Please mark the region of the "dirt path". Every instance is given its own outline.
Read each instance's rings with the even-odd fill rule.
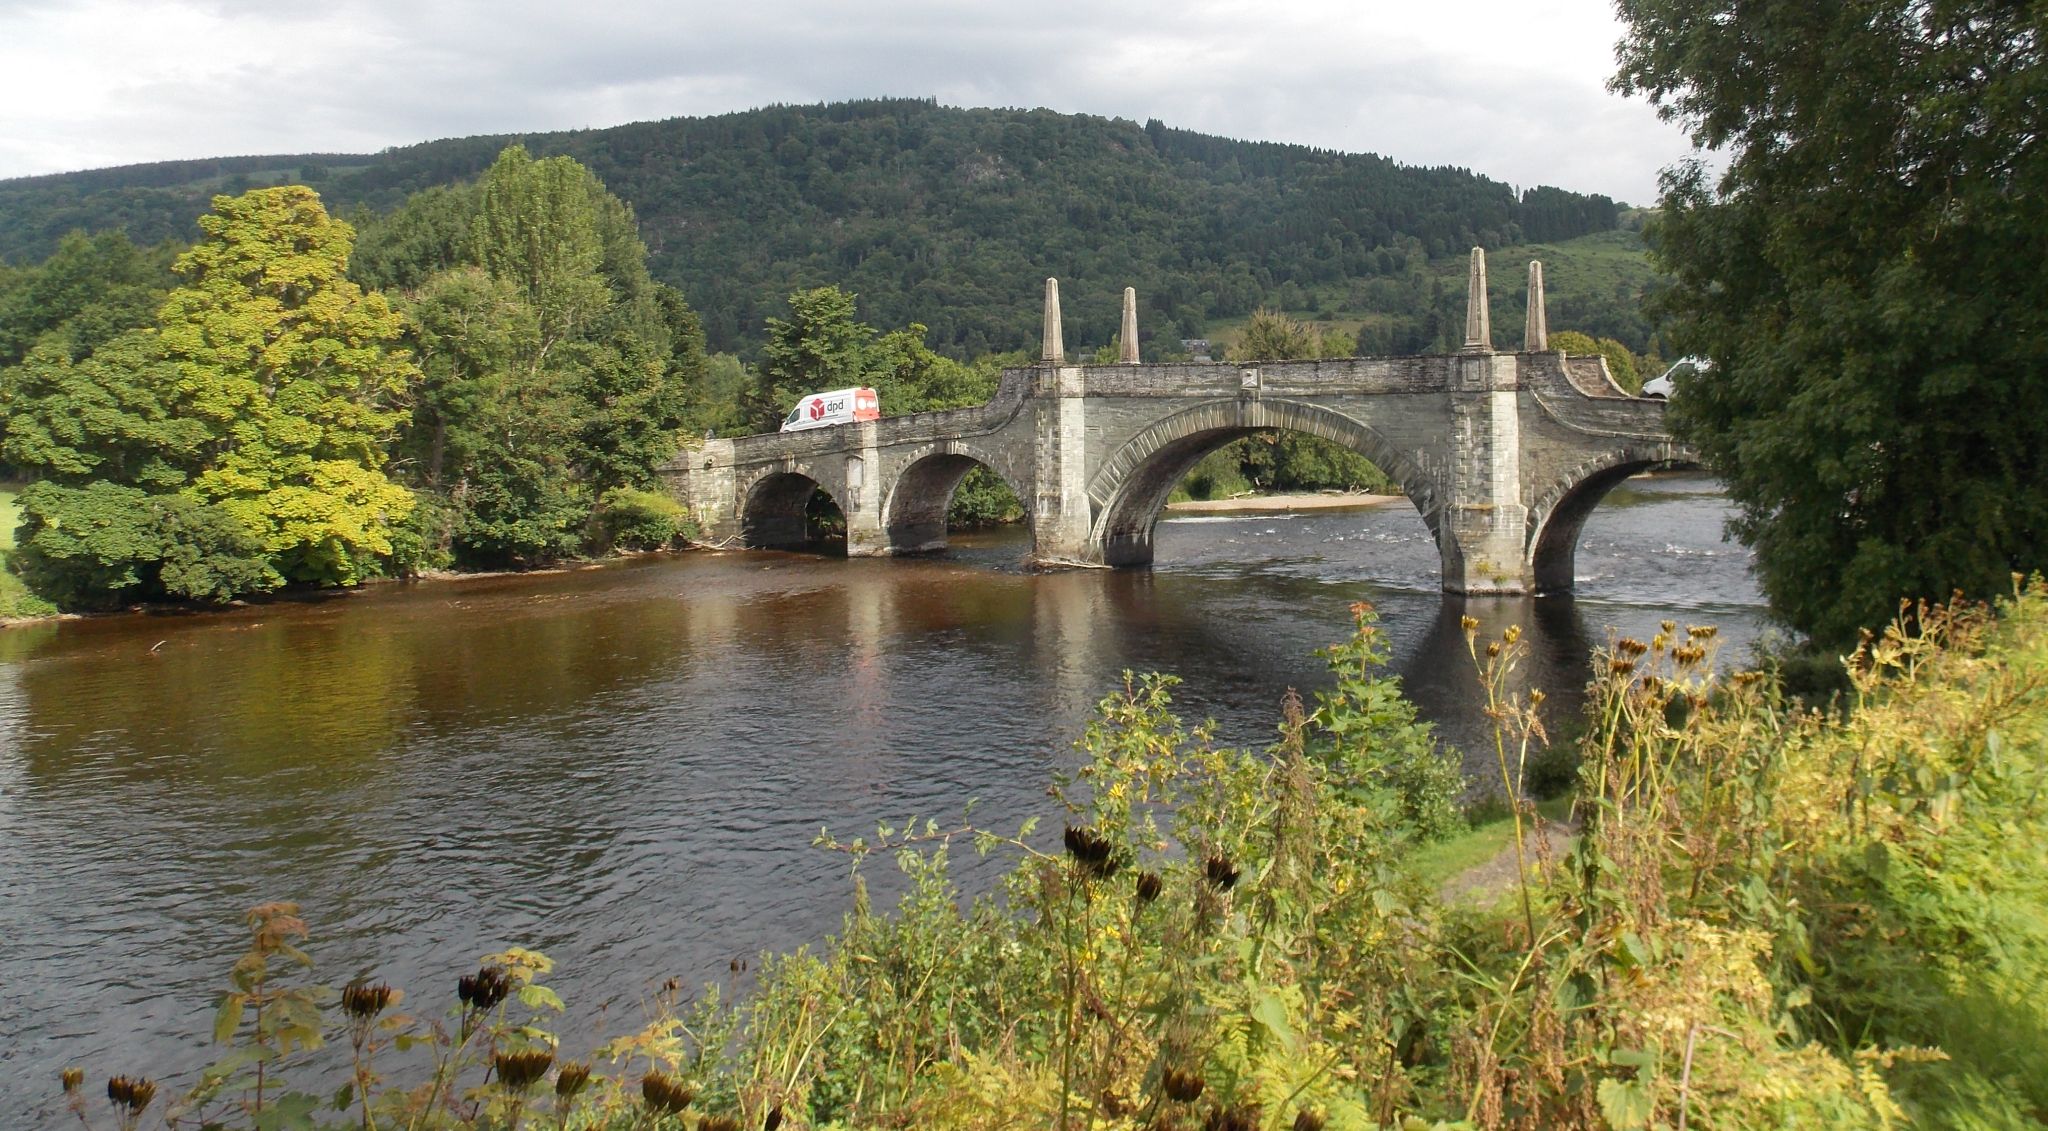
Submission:
[[[1514,888],[1517,876],[1516,850],[1511,837],[1509,843],[1489,861],[1445,880],[1440,889],[1440,898],[1446,903],[1456,902],[1490,904]],[[1577,831],[1576,825],[1551,821],[1537,817],[1535,833],[1526,839],[1526,853],[1531,871],[1556,865],[1569,849]]]

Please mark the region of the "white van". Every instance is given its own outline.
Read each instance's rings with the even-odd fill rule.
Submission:
[[[808,394],[801,398],[782,423],[779,431],[789,432],[836,425],[856,421],[880,419],[877,393],[873,388],[859,387]]]

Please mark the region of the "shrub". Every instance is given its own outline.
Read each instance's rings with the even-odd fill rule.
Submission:
[[[668,495],[619,486],[606,492],[593,518],[596,546],[601,549],[648,550],[664,548],[694,531],[686,506]]]

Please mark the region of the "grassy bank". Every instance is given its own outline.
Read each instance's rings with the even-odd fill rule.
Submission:
[[[33,595],[13,568],[14,537],[20,518],[16,502],[19,484],[0,484],[0,620],[33,618],[54,614],[56,609],[47,602]]]
[[[305,928],[289,904],[260,907],[216,1035],[234,1048],[220,1077],[179,1103],[228,1127],[259,1123],[253,1063],[266,1064],[271,1112],[306,1043],[324,1035],[361,1085],[324,1101],[334,1123],[476,1128],[533,1124],[609,1128],[1273,1128],[2026,1127],[2048,1117],[2048,675],[2048,590],[2036,585],[2002,610],[1925,609],[1854,656],[1852,711],[1824,716],[1790,708],[1766,676],[1717,674],[1711,628],[1674,625],[1601,655],[1580,757],[1576,840],[1540,841],[1532,806],[1475,829],[1450,815],[1448,764],[1393,683],[1373,673],[1384,652],[1371,621],[1329,656],[1337,686],[1311,706],[1290,701],[1271,749],[1223,749],[1172,714],[1170,678],[1134,679],[1103,700],[1079,744],[1080,767],[1052,788],[1059,833],[919,821],[821,845],[852,864],[854,911],[826,946],[763,959],[755,992],[739,1003],[672,990],[653,1003],[642,1028],[594,1049],[558,1046],[546,959],[525,950],[490,955],[457,989],[408,999],[405,1017],[375,983],[323,997],[284,963]],[[1466,622],[1476,670],[1500,729],[1491,756],[1508,788],[1543,741],[1542,697],[1518,690],[1519,632],[1483,639]],[[1513,870],[1496,898],[1451,905],[1438,896],[1443,877],[1506,850],[1548,866]],[[950,882],[951,854],[970,848],[1014,861],[998,896],[968,901]],[[893,862],[910,889],[892,912],[871,908],[860,876]]]

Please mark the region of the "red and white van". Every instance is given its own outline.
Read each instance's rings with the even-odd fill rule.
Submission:
[[[804,395],[781,424],[780,432],[789,432],[835,425],[857,421],[880,419],[878,396],[874,388],[858,387]]]

